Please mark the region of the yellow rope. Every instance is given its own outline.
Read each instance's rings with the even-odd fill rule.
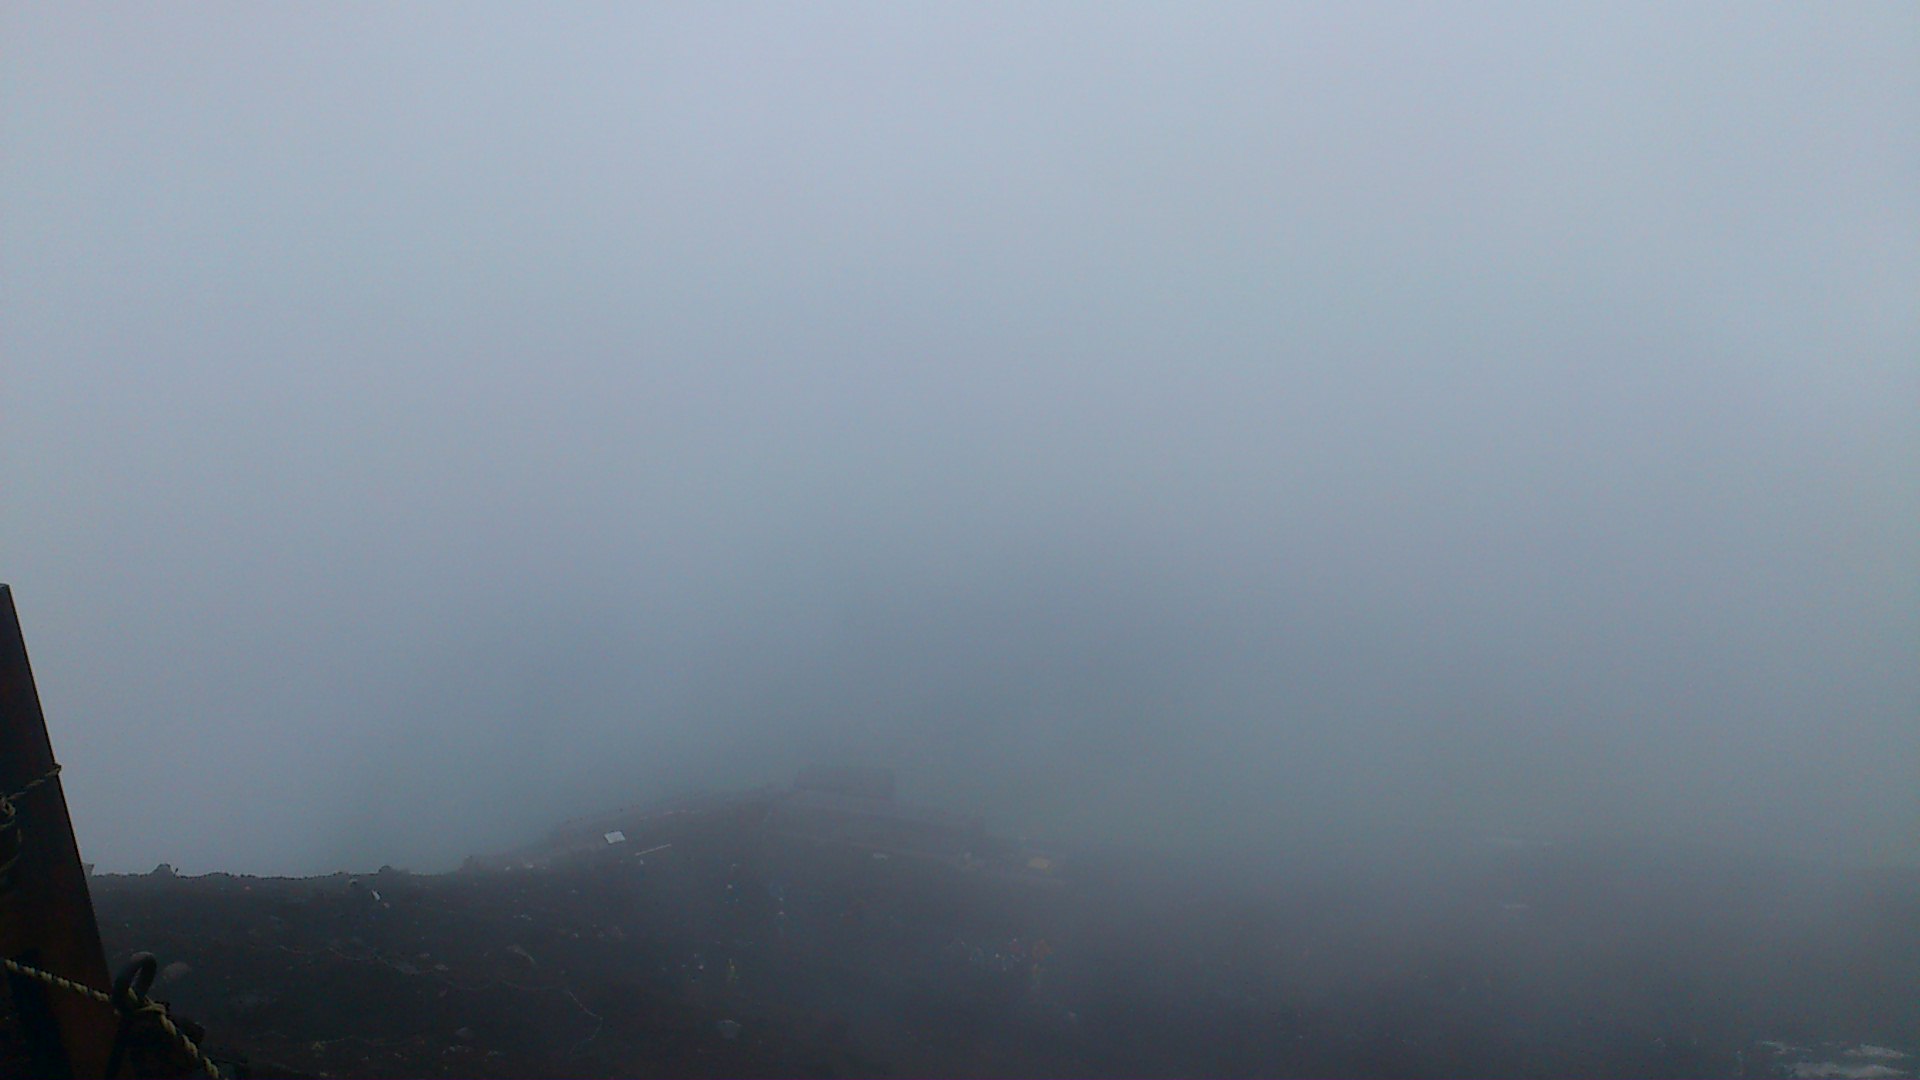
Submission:
[[[162,1029],[193,1057],[211,1080],[222,1080],[222,1075],[215,1063],[183,1032],[174,1024],[163,1006],[140,995],[133,995],[132,1012],[149,1014],[155,1017]],[[94,988],[10,959],[0,958],[0,962],[7,970],[86,997],[111,1007],[117,1006],[113,997]]]
[[[173,1023],[163,1006],[134,991],[128,995],[127,1012],[151,1014],[167,1034],[194,1059],[210,1078],[221,1080],[220,1070],[193,1041]],[[83,996],[117,1009],[121,1006],[112,995],[52,973],[0,956],[0,962],[7,970]],[[14,802],[55,779],[61,771],[57,764],[15,792],[0,797],[0,828],[18,829]],[[0,868],[0,874],[11,868],[18,855],[17,850]]]
[[[56,764],[45,773],[28,783],[19,790],[9,795],[0,796],[0,835],[11,832],[13,836],[9,844],[0,846],[0,850],[11,847],[0,861],[0,881],[13,868],[20,855],[20,832],[14,800],[21,798],[54,779],[60,773],[60,766]]]
[[[113,1000],[111,996],[94,988],[69,980],[57,975],[5,958],[0,958],[0,962],[9,970],[21,975],[28,976],[57,987],[89,997],[103,1004],[112,1005]]]
[[[164,1031],[197,1062],[211,1079],[222,1080],[222,1074],[209,1057],[183,1032],[174,1024],[164,1007],[137,992],[128,994],[128,1013],[145,1013],[153,1016]],[[52,973],[0,956],[0,963],[7,970],[83,996],[117,1009],[121,1006],[112,995]],[[16,828],[14,801],[57,778],[61,768],[56,764],[45,773],[31,781],[14,793],[0,797],[0,827]],[[9,869],[17,857],[17,852],[0,867],[0,874]]]
[[[9,804],[56,778],[61,771],[61,767],[55,763],[47,772],[23,786],[20,790],[0,798],[0,802]]]

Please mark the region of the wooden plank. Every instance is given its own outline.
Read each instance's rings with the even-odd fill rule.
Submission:
[[[57,777],[16,800],[22,847],[8,886],[0,895],[0,954],[106,992],[112,989],[96,921],[62,786]],[[103,1076],[117,1023],[113,1010],[75,994],[10,974],[10,987],[37,1074],[86,1080]],[[10,587],[0,583],[0,794],[17,792],[52,770],[55,762]]]

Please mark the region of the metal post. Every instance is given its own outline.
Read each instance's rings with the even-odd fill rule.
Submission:
[[[105,992],[111,989],[99,933],[60,781],[56,777],[16,800],[21,850],[0,898],[0,954]],[[115,1013],[97,1002],[9,973],[9,986],[37,1075],[84,1080],[103,1076],[117,1024]],[[0,583],[0,795],[17,792],[52,770],[54,759],[10,588]]]

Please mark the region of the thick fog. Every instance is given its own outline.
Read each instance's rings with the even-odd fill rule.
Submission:
[[[783,782],[812,760],[892,765],[904,794],[1057,840],[1266,853],[1415,829],[1648,837],[1857,859],[1920,859],[1920,10],[1909,4],[1664,6],[538,5],[85,7],[14,3],[0,16],[0,578],[13,586],[83,854],[105,869],[307,873],[391,864],[436,870],[539,834],[560,817],[697,788]]]

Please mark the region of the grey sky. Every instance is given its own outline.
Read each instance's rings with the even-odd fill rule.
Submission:
[[[1405,823],[1640,832],[1914,859],[1920,807],[1920,12],[1911,5],[991,6],[6,6],[0,9],[1,578],[14,586],[84,852],[109,868],[308,872],[389,862],[438,867],[576,812],[680,786],[772,780],[822,755],[895,764],[908,791],[1061,836],[1226,844]]]

